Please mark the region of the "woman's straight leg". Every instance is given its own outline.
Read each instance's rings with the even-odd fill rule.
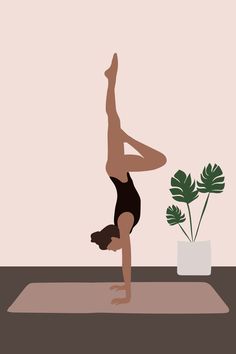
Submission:
[[[114,54],[110,68],[106,70],[105,74],[108,79],[108,86],[106,100],[106,110],[108,117],[108,154],[107,163],[111,168],[115,165],[117,166],[124,156],[124,148],[123,135],[121,134],[121,130],[120,119],[117,112],[116,108],[115,91],[116,77],[118,66],[117,54]]]

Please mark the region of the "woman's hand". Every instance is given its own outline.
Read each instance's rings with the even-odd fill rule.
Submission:
[[[124,285],[114,285],[109,288],[112,290],[114,289],[118,291],[119,290],[126,290],[126,286]]]
[[[111,302],[112,304],[116,304],[116,305],[130,302],[131,298],[130,286],[128,286],[124,284],[125,285],[114,285],[110,287],[110,289],[114,289],[118,291],[121,290],[125,290],[126,292],[126,296],[123,298],[114,298]]]
[[[114,298],[111,302],[111,304],[116,304],[116,305],[130,302],[131,297],[130,295],[130,291],[127,292],[128,289],[129,291],[129,287],[128,287],[125,285],[114,285],[110,287],[110,289],[114,289],[118,291],[121,290],[126,290],[126,296],[123,298]]]
[[[131,299],[132,298],[125,296],[127,297],[121,298],[114,298],[111,302],[111,304],[116,304],[116,305],[120,304],[129,303]]]

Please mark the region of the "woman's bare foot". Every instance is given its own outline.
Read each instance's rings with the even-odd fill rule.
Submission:
[[[111,78],[115,79],[116,77],[117,72],[118,68],[118,58],[116,53],[114,53],[112,60],[112,62],[109,68],[104,72],[105,76],[109,79],[113,79]]]

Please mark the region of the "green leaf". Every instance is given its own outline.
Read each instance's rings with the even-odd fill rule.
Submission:
[[[201,174],[201,182],[197,182],[197,188],[199,192],[204,193],[221,193],[223,190],[225,186],[223,173],[219,165],[215,164],[214,164],[213,168],[210,162],[206,168],[205,166]]]
[[[182,223],[186,220],[185,216],[177,206],[172,205],[172,207],[168,207],[166,211],[166,215],[167,221],[171,226],[174,225]]]
[[[195,180],[192,184],[192,180],[190,174],[187,176],[184,171],[180,170],[179,169],[171,179],[171,186],[175,188],[170,188],[170,191],[174,200],[187,203],[190,203],[198,197],[198,191],[196,188]]]

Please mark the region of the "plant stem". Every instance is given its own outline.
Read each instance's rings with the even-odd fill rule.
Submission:
[[[193,241],[193,237],[192,222],[191,213],[189,205],[189,203],[187,203],[189,215],[190,224],[191,234],[192,241]]]
[[[194,240],[194,242],[196,238],[198,233],[202,218],[206,208],[210,194],[210,192],[209,192],[203,208],[203,210],[199,221],[196,233]]]
[[[192,241],[191,240],[183,228],[180,224],[178,224],[182,230],[189,240],[191,243]]]

